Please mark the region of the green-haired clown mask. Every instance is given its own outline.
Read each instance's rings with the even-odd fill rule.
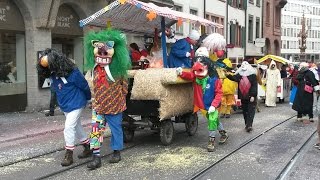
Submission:
[[[95,58],[95,63],[99,65],[108,65],[112,62],[112,58],[114,54],[114,41],[110,41],[104,42],[97,40],[92,40],[91,42],[93,47],[93,51]]]

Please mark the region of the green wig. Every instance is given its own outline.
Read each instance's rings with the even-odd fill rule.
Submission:
[[[92,40],[98,40],[102,42],[110,41],[114,41],[114,54],[112,58],[112,63],[109,65],[112,76],[116,79],[120,78],[127,77],[127,70],[130,69],[131,64],[128,50],[126,46],[126,38],[124,34],[117,30],[109,29],[97,32],[90,32],[86,35],[84,39],[85,41],[85,58],[86,56],[85,70],[93,69],[93,68],[95,64],[94,51],[93,53],[94,48],[92,45]]]

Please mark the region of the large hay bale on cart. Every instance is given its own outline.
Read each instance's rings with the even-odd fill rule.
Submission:
[[[192,83],[184,80],[178,77],[175,69],[165,68],[149,68],[151,69],[139,70],[130,70],[128,74],[131,80],[129,83],[129,93],[127,99],[127,106],[126,115],[138,115],[142,117],[151,117],[146,119],[152,122],[153,126],[160,128],[160,138],[163,144],[167,145],[171,143],[174,130],[171,118],[175,117],[175,123],[179,122],[186,123],[187,134],[192,135],[196,132],[198,123],[197,115],[193,113],[193,92]],[[133,136],[133,131],[137,128],[134,124],[133,119],[128,116],[125,116],[129,119],[124,119],[125,123],[131,122],[124,127],[125,133],[125,139],[131,140]],[[126,138],[127,134],[130,138]]]

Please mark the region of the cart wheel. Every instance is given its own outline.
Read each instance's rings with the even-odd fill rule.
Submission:
[[[127,127],[123,127],[123,139],[125,143],[131,142],[133,140],[134,136],[134,130],[126,128]]]
[[[197,132],[198,124],[198,119],[197,114],[194,113],[194,114],[187,115],[186,118],[185,125],[187,134],[190,136],[192,136]]]
[[[165,145],[167,145],[171,144],[172,140],[173,140],[174,130],[173,124],[171,120],[163,120],[162,122],[161,120],[160,129],[160,138],[161,142]]]

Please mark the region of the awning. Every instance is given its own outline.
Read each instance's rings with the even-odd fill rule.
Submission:
[[[271,59],[275,61],[279,62],[283,64],[288,64],[292,62],[282,57],[274,55],[267,55],[263,57],[258,60],[257,62],[259,65],[262,61],[263,62],[268,59]]]
[[[154,31],[154,27],[160,29],[161,25],[161,17],[165,17],[165,23],[167,27],[175,23],[179,20],[185,22],[200,25],[219,28],[223,28],[223,25],[213,22],[197,16],[181,12],[175,11],[166,7],[160,7],[152,3],[146,3],[136,0],[116,0],[97,12],[83,20],[80,20],[80,26],[82,27],[88,25],[103,27],[107,27],[107,22],[111,22],[111,27],[127,32],[131,32],[136,33],[153,35]],[[150,12],[156,12],[156,18],[150,22],[146,16]],[[125,3],[120,5],[120,1]]]

